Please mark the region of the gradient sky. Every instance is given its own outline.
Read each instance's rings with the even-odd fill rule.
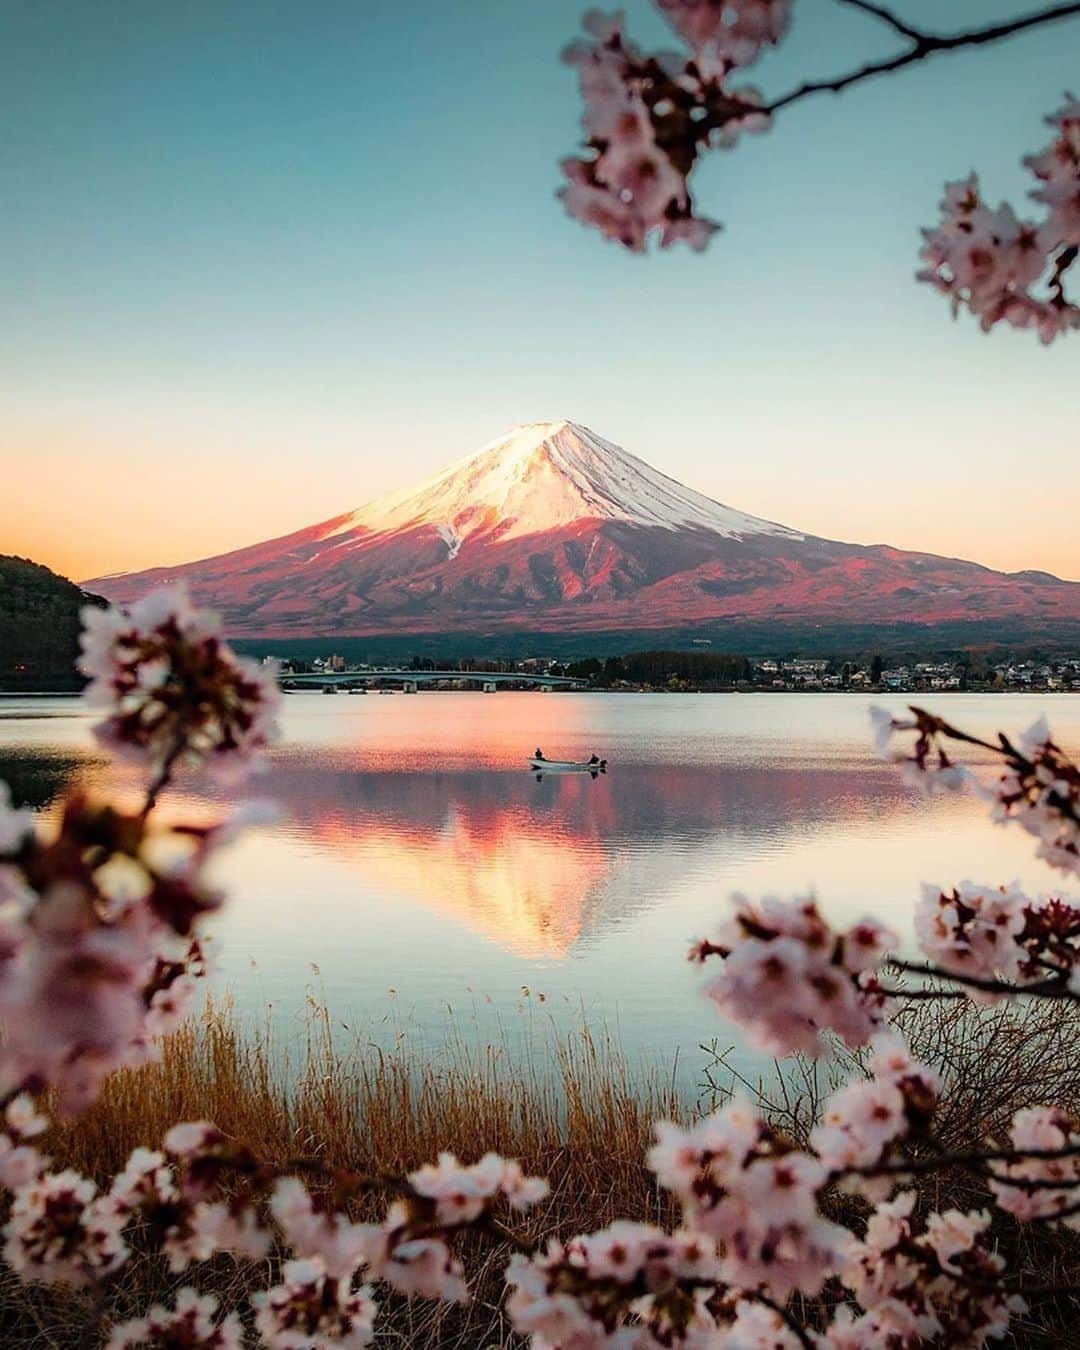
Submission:
[[[1078,336],[1043,350],[1031,335],[951,323],[945,302],[914,282],[919,227],[935,220],[942,183],[978,166],[988,195],[1021,201],[1029,182],[1018,160],[1050,139],[1041,119],[1080,78],[1080,22],[1071,21],[980,52],[959,53],[783,114],[772,132],[705,162],[696,179],[700,207],[726,224],[708,253],[631,257],[565,218],[553,198],[559,158],[576,147],[580,109],[573,76],[556,55],[577,30],[583,0],[48,0],[6,0],[0,13],[0,465],[0,552],[24,553],[75,577],[199,557],[302,527],[427,476],[518,422],[572,417],[720,500],[822,535],[968,556],[1003,568],[1040,567],[1079,578]],[[792,37],[757,73],[768,94],[895,49],[888,32],[832,0],[798,0]],[[1020,0],[895,0],[904,16],[943,28],[972,26],[1024,10]],[[672,45],[647,0],[629,0],[630,29],[645,43]]]

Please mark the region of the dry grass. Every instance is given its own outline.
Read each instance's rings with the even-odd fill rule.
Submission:
[[[549,1055],[515,1053],[507,1043],[476,1046],[452,1032],[437,1056],[413,1054],[405,1037],[392,1052],[366,1042],[341,1045],[324,1010],[311,1022],[305,1042],[290,1054],[266,1031],[243,1026],[227,1006],[215,1008],[170,1039],[159,1063],[113,1076],[97,1106],[58,1132],[55,1153],[90,1176],[105,1177],[117,1169],[133,1146],[159,1138],[175,1120],[207,1118],[270,1161],[307,1153],[361,1172],[409,1170],[448,1147],[467,1159],[491,1149],[520,1158],[530,1169],[552,1177],[559,1218],[587,1224],[632,1209],[636,1214],[655,1209],[655,1198],[642,1162],[654,1119],[686,1115],[674,1089],[658,1074],[632,1070],[626,1057],[608,1035],[596,1035],[586,1026],[564,1037],[552,1033]]]
[[[393,1052],[336,1042],[326,1013],[314,1017],[304,1041],[289,1054],[268,1032],[244,1028],[227,1007],[215,1009],[171,1039],[159,1063],[112,1078],[98,1106],[49,1140],[53,1159],[104,1181],[120,1167],[133,1146],[158,1139],[176,1119],[208,1117],[271,1160],[304,1152],[365,1172],[408,1170],[447,1147],[469,1160],[493,1148],[552,1178],[553,1197],[522,1233],[564,1235],[597,1227],[619,1216],[668,1222],[672,1217],[643,1162],[656,1117],[685,1118],[694,1112],[662,1075],[633,1069],[614,1042],[587,1029],[552,1040],[550,1055],[513,1054],[507,1044],[479,1048],[452,1032],[441,1054],[415,1057],[404,1039]],[[970,1147],[989,1134],[1000,1134],[1016,1107],[1040,1100],[1080,1111],[1080,1014],[1055,1008],[1023,1011],[1003,1005],[985,1010],[922,1003],[907,1012],[905,1031],[918,1053],[941,1067],[948,1085],[941,1131],[950,1148]],[[97,1346],[109,1321],[135,1314],[185,1281],[169,1276],[158,1259],[134,1260],[103,1303],[25,1286],[0,1276],[0,1344],[33,1347]],[[420,1301],[387,1300],[377,1344],[435,1350],[515,1346],[498,1306],[506,1251],[477,1246],[466,1255],[478,1295],[469,1308],[442,1310]],[[829,1069],[798,1063],[752,1087],[781,1128],[803,1140],[832,1079],[859,1068],[858,1060]],[[997,1236],[1013,1267],[1039,1286],[1080,1279],[1080,1242],[1073,1234],[1021,1233],[1005,1219]],[[1080,1307],[1071,1299],[1039,1299],[1012,1344],[1080,1346]],[[928,1207],[981,1206],[986,1198],[975,1178],[957,1171],[919,1183]],[[200,1273],[200,1282],[238,1304],[254,1272],[223,1261]],[[703,1107],[726,1094],[733,1080],[717,1057]],[[844,1216],[857,1226],[860,1215],[854,1210]]]
[[[631,1069],[627,1059],[607,1036],[595,1035],[587,1028],[551,1040],[550,1055],[515,1053],[505,1044],[477,1047],[453,1032],[438,1057],[415,1057],[404,1039],[394,1051],[336,1041],[325,1011],[312,1019],[305,1042],[287,1052],[268,1031],[245,1028],[227,1007],[214,1009],[167,1041],[161,1062],[113,1076],[97,1106],[48,1138],[54,1160],[103,1181],[118,1170],[133,1147],[158,1140],[175,1120],[207,1118],[272,1161],[303,1153],[363,1172],[410,1170],[447,1147],[469,1160],[490,1149],[520,1158],[529,1170],[550,1177],[553,1195],[543,1211],[520,1230],[527,1236],[584,1231],[626,1214],[661,1221],[671,1217],[643,1163],[654,1119],[687,1114],[663,1076]],[[426,1303],[398,1301],[381,1320],[380,1345],[477,1347],[512,1345],[497,1304],[507,1252],[478,1247],[469,1256],[479,1296],[467,1310],[440,1310]],[[0,1345],[67,1346],[95,1344],[103,1312],[86,1301],[27,1289],[13,1283],[0,1287]],[[169,1276],[159,1261],[134,1262],[109,1300],[115,1317],[132,1315],[186,1281]],[[227,1261],[212,1272],[209,1287],[240,1293]]]
[[[912,1002],[902,1009],[896,1023],[917,1057],[937,1068],[944,1084],[934,1126],[935,1138],[948,1153],[978,1149],[989,1139],[1005,1145],[1012,1115],[1025,1106],[1051,1103],[1080,1117],[1080,1009],[1073,1004],[1001,1002],[979,1008],[961,1001]],[[990,1198],[978,1174],[952,1166],[920,1177],[915,1185],[920,1212],[992,1208],[994,1244],[1025,1288],[1080,1286],[1080,1234],[1041,1224],[1021,1226],[990,1206]],[[798,1058],[775,1066],[775,1073],[762,1082],[739,1079],[716,1046],[707,1046],[705,1107],[715,1104],[737,1080],[773,1122],[805,1147],[826,1096],[841,1082],[865,1070],[866,1053],[842,1055],[832,1063]],[[1080,1348],[1080,1297],[1071,1293],[1033,1296],[1028,1315],[1016,1319],[1006,1345]],[[858,1202],[836,1195],[830,1204],[833,1216],[859,1232],[864,1211]]]

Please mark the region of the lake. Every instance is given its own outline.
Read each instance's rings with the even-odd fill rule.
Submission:
[[[338,1023],[377,1040],[402,1032],[436,1045],[451,1025],[464,1034],[518,1036],[601,1021],[635,1057],[699,1064],[701,1040],[738,1040],[698,993],[703,977],[683,959],[691,937],[713,930],[732,890],[789,895],[814,890],[827,914],[841,921],[877,912],[906,935],[919,883],[1020,879],[1035,891],[1054,890],[1057,876],[1034,859],[1025,834],[990,826],[980,803],[965,796],[926,801],[904,789],[897,774],[872,756],[867,709],[873,701],[903,707],[907,699],[805,694],[696,695],[500,692],[326,698],[305,692],[284,699],[284,741],[246,795],[274,797],[285,810],[279,823],[245,839],[218,865],[231,902],[211,923],[222,947],[215,983],[244,1009],[286,1027],[304,1022],[313,1001],[325,1000]],[[109,770],[90,733],[91,719],[76,699],[0,699],[0,772],[19,798],[48,813],[67,782],[101,787]],[[925,695],[920,698],[961,726],[983,733],[1024,729],[1042,711],[1065,748],[1080,748],[1080,697],[1065,695]],[[586,758],[594,751],[611,762],[606,776],[532,776],[526,758],[538,744],[551,757]],[[168,808],[180,814],[219,808],[224,798],[182,784]]]

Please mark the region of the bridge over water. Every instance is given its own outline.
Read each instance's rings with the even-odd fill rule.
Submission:
[[[477,685],[487,692],[494,692],[501,686],[525,686],[547,690],[556,689],[583,689],[588,682],[570,677],[526,672],[496,672],[444,670],[379,669],[364,671],[292,674],[282,676],[281,682],[284,689],[339,687],[351,688],[400,687],[406,692],[416,692],[420,685],[442,682]]]

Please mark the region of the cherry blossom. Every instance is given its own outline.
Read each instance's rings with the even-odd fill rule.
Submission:
[[[56,833],[20,833],[17,851],[0,855],[0,1015],[6,1027],[0,1054],[0,1093],[12,1093],[25,1084],[56,1087],[65,1110],[76,1111],[94,1099],[104,1078],[117,1067],[140,1063],[155,1053],[154,1037],[172,1029],[191,1007],[198,979],[205,971],[204,950],[192,931],[204,915],[218,907],[223,897],[206,879],[206,862],[235,831],[231,825],[161,827],[144,814],[129,814],[76,792],[65,801]]]
[[[1074,1208],[1080,1187],[1080,1121],[1060,1110],[1048,1107],[1033,1107],[1022,1110],[1015,1115],[1010,1132],[1010,1144],[1018,1152],[1028,1150],[1044,1153],[1077,1149],[1072,1156],[1026,1158],[995,1165],[991,1187],[997,1205],[1022,1221],[1051,1218],[1065,1210]],[[1068,1221],[1075,1225],[1076,1215]]]
[[[24,1279],[83,1286],[121,1266],[128,1255],[121,1234],[123,1222],[99,1197],[94,1183],[71,1169],[57,1173],[47,1173],[14,1191],[9,1218],[3,1229],[5,1261]]]
[[[448,1303],[464,1302],[468,1295],[463,1266],[442,1236],[416,1235],[410,1207],[401,1201],[390,1206],[382,1226],[371,1228],[365,1247],[366,1272],[369,1278],[384,1280],[400,1293],[438,1299]]]
[[[436,1165],[428,1164],[409,1175],[409,1181],[415,1193],[434,1201],[436,1222],[448,1227],[476,1220],[496,1195],[504,1195],[513,1209],[527,1209],[547,1196],[550,1187],[545,1179],[525,1176],[517,1162],[489,1153],[473,1166],[464,1166],[450,1153],[441,1153]]]
[[[928,1216],[923,1233],[917,1232],[912,1218],[916,1197],[911,1191],[878,1205],[868,1222],[864,1238],[850,1242],[842,1277],[864,1309],[901,1344],[939,1337],[947,1345],[981,1345],[986,1338],[1003,1335],[1012,1316],[1027,1308],[1022,1299],[1007,1292],[1000,1283],[1005,1261],[980,1241],[990,1219],[986,1213],[964,1214],[954,1210]]]
[[[827,1046],[822,1033],[831,1030],[852,1048],[866,1043],[882,1023],[886,1001],[878,988],[874,969],[886,951],[898,944],[896,936],[874,920],[867,919],[840,935],[822,917],[813,898],[784,902],[770,897],[755,905],[745,897],[735,896],[735,916],[724,925],[716,939],[697,943],[691,952],[691,960],[703,961],[717,955],[723,958],[722,972],[706,986],[707,996],[744,1029],[755,1045],[768,1052],[782,1055],[798,1051],[820,1056]]]
[[[976,174],[947,186],[939,226],[923,232],[925,243],[921,256],[929,266],[917,275],[949,297],[954,313],[964,307],[977,317],[985,332],[1001,321],[1018,328],[1034,328],[1044,343],[1080,325],[1080,307],[1066,299],[1063,277],[1076,258],[1080,234],[1080,105],[1070,94],[1062,108],[1046,119],[1058,134],[1048,148],[1023,160],[1040,184],[1030,195],[1048,210],[1041,221],[1019,220],[1010,205],[1002,203],[995,211],[983,202]]]
[[[372,1339],[377,1308],[366,1285],[353,1291],[348,1282],[331,1277],[319,1256],[286,1262],[281,1282],[266,1291],[253,1294],[251,1300],[256,1310],[255,1325],[266,1345],[283,1350],[347,1350],[368,1345]]]
[[[1032,197],[1050,208],[1046,229],[1048,236],[1061,246],[1080,246],[1080,102],[1073,94],[1065,94],[1065,104],[1045,120],[1058,133],[1051,145],[1041,152],[1026,158],[1024,162],[1042,185],[1031,193]]]
[[[1069,760],[1053,740],[1045,719],[1040,719],[1018,738],[1016,749],[1010,748],[1004,768],[996,781],[982,789],[983,795],[993,803],[991,818],[999,823],[1017,823],[1040,841],[1037,854],[1052,866],[1067,873],[1080,877],[1080,769]]]
[[[915,709],[911,718],[897,718],[886,709],[874,706],[870,710],[875,746],[881,758],[900,766],[905,783],[930,795],[961,790],[969,784],[970,774],[966,768],[953,762],[936,736],[936,720],[927,719]],[[908,732],[918,732],[909,754],[894,745],[895,736]]]
[[[778,1311],[762,1303],[743,1298],[736,1302],[733,1318],[725,1327],[719,1339],[706,1342],[710,1347],[717,1346],[732,1350],[799,1350],[802,1343]]]
[[[11,1191],[24,1187],[44,1173],[50,1161],[32,1146],[14,1142],[8,1134],[0,1133],[0,1186]]]
[[[678,31],[702,36],[691,59],[667,52],[645,53],[625,38],[622,16],[589,11],[584,20],[587,38],[568,45],[562,59],[577,70],[585,108],[583,123],[587,140],[587,157],[568,157],[561,166],[567,182],[559,194],[568,213],[634,252],[643,252],[654,236],[663,249],[681,241],[700,252],[720,227],[695,213],[687,180],[701,151],[710,145],[732,148],[741,133],[766,130],[770,120],[760,92],[749,87],[729,88],[725,78],[734,67],[749,63],[765,43],[777,41],[786,23],[786,4],[751,0],[736,0],[736,4],[671,3],[664,9]]]
[[[754,63],[766,47],[778,45],[786,34],[791,18],[792,0],[657,0],[658,7],[676,30],[694,50],[698,61],[722,73]]]
[[[670,1236],[652,1225],[619,1221],[595,1233],[572,1238],[564,1244],[553,1240],[541,1254],[512,1257],[506,1276],[511,1292],[505,1307],[517,1332],[528,1336],[536,1350],[572,1350],[616,1344],[637,1350],[676,1345],[690,1347],[717,1343],[704,1338],[717,1327],[706,1306],[705,1294],[718,1282],[719,1272],[714,1244],[700,1233],[678,1232]]]
[[[991,806],[991,819],[998,823],[1017,823],[1039,840],[1038,856],[1060,871],[1080,876],[1080,771],[1055,742],[1043,717],[1014,740],[1000,733],[996,745],[958,730],[936,715],[913,707],[909,717],[897,718],[884,709],[871,709],[875,743],[883,757],[900,765],[908,782],[928,792],[972,786]],[[995,777],[980,776],[952,759],[946,747],[948,742],[974,745],[996,757],[1001,764]],[[895,744],[896,738],[915,733],[909,747]]]
[[[23,843],[34,834],[34,815],[28,808],[14,809],[9,785],[0,779],[0,860],[7,856],[17,856]],[[3,886],[0,882],[0,895],[3,895]]]
[[[793,0],[653,0],[689,51],[645,53],[626,38],[623,15],[590,10],[583,19],[587,38],[568,45],[562,57],[578,70],[585,111],[586,154],[562,161],[567,183],[559,194],[568,213],[633,252],[642,253],[654,237],[664,249],[681,240],[703,250],[719,226],[696,214],[688,182],[704,151],[732,147],[742,132],[767,130],[774,113],[822,92],[836,92],[942,51],[997,40],[1034,23],[1065,17],[1061,10],[964,34],[944,35],[915,28],[879,5],[857,2],[859,8],[905,38],[908,50],[892,60],[871,63],[836,79],[808,80],[768,103],[756,88],[732,85],[732,77],[782,42],[790,25]],[[1007,202],[993,208],[984,202],[976,175],[946,185],[939,224],[925,231],[918,277],[948,297],[954,313],[968,309],[986,332],[999,323],[1035,331],[1044,344],[1080,325],[1080,308],[1066,297],[1064,279],[1080,248],[1080,102],[1067,93],[1062,107],[1046,119],[1056,135],[1049,147],[1023,161],[1039,183],[1030,195],[1044,210],[1042,219],[1022,219]]]
[[[17,1095],[10,1100],[4,1110],[4,1122],[9,1132],[17,1139],[22,1141],[39,1136],[47,1130],[50,1124],[48,1117],[38,1110],[33,1098],[29,1094],[23,1093]]]
[[[247,770],[277,737],[276,718],[280,700],[275,668],[237,657],[223,640],[218,622],[208,611],[195,609],[182,585],[153,591],[127,610],[84,608],[80,670],[91,679],[85,697],[106,716],[94,729],[100,741],[115,753],[147,762],[156,774],[167,773],[176,762],[203,765],[230,779]]]
[[[688,1227],[718,1240],[722,1256],[721,1269],[725,1282],[738,1288],[764,1288],[781,1300],[795,1289],[814,1294],[837,1262],[847,1232],[819,1214],[817,1196],[827,1180],[826,1170],[819,1159],[793,1149],[740,1099],[688,1129],[665,1123],[657,1127],[657,1143],[649,1153],[649,1164],[662,1184],[678,1197]]]
[[[825,1103],[820,1124],[812,1131],[811,1144],[828,1172],[838,1175],[843,1188],[873,1199],[886,1199],[897,1179],[893,1175],[873,1175],[873,1171],[895,1155],[897,1145],[914,1135],[919,1138],[927,1132],[940,1091],[940,1078],[929,1066],[914,1062],[902,1040],[887,1032],[874,1038],[870,1066],[873,1076],[869,1081],[848,1083],[835,1091]]]
[[[172,1308],[159,1304],[153,1305],[145,1316],[124,1322],[115,1327],[107,1343],[106,1350],[128,1350],[132,1347],[148,1347],[152,1350],[174,1350],[181,1346],[189,1350],[243,1350],[243,1328],[238,1315],[233,1313],[216,1322],[218,1299],[212,1295],[200,1295],[197,1290],[189,1286],[179,1289]]]
[[[1026,912],[1031,902],[1016,884],[1005,887],[982,886],[966,881],[948,893],[935,886],[925,884],[915,918],[915,929],[923,952],[945,971],[987,979],[1015,980],[1019,974],[1023,952],[1017,940],[1026,923]],[[971,998],[988,1000],[994,996],[972,989]]]

